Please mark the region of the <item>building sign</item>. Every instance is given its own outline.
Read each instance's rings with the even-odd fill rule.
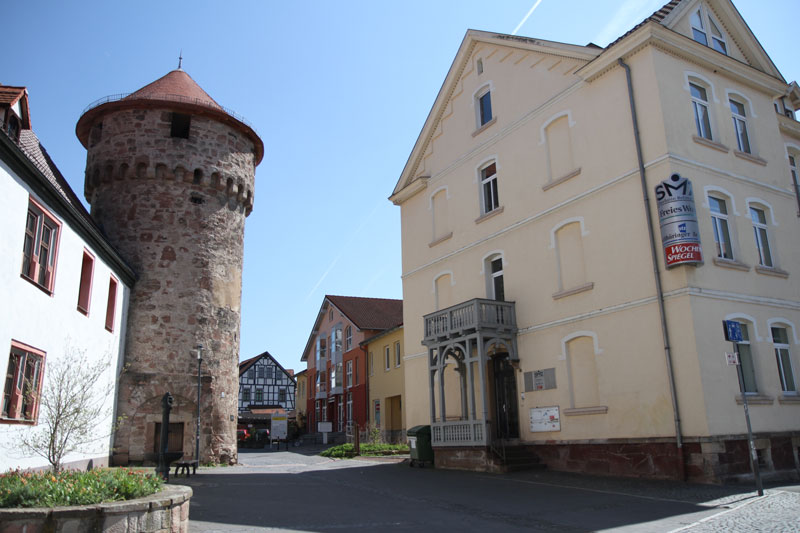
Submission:
[[[530,432],[543,432],[560,431],[560,425],[559,406],[554,406],[552,407],[539,407],[530,409]]]
[[[271,432],[270,437],[274,440],[285,440],[287,437],[288,424],[287,423],[287,416],[285,412],[283,413],[274,413],[271,418]]]
[[[666,268],[683,264],[695,264],[703,262],[699,231],[691,182],[685,178],[676,173],[656,186],[655,190],[659,215],[662,243],[664,250]]]
[[[724,320],[723,324],[725,336],[725,340],[737,343],[741,343],[743,340],[743,336],[742,332],[741,325],[738,321],[732,320]]]

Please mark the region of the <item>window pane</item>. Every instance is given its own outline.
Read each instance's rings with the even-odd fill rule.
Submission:
[[[706,90],[702,87],[690,83],[691,96],[695,98],[699,99],[703,101],[707,101]]]
[[[788,344],[788,336],[785,328],[773,327],[771,330],[773,342],[777,344]]]
[[[708,199],[710,210],[713,212],[724,214],[727,214],[726,201],[713,197],[709,197]]]
[[[498,275],[493,278],[494,292],[494,299],[500,301],[504,301],[504,286],[503,275]]]
[[[781,375],[782,390],[788,392],[796,392],[796,388],[788,349],[781,348],[775,350]]]
[[[739,344],[737,345],[744,384],[744,392],[757,392],[754,367],[750,347],[748,344]]]
[[[484,125],[492,119],[491,99],[490,92],[488,92],[483,95],[479,98],[480,110],[480,125]]]
[[[766,224],[766,220],[764,211],[759,209],[753,208],[751,206],[750,210],[751,216],[751,220],[756,223]]]

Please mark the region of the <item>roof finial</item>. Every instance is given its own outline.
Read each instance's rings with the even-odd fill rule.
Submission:
[[[179,60],[178,67],[179,71],[181,69],[182,59],[182,50],[181,48],[179,55]]]

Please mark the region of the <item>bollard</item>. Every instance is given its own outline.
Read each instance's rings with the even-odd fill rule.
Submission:
[[[170,411],[174,402],[172,395],[168,391],[162,398],[162,416],[158,460],[158,465],[156,471],[163,478],[165,482],[169,482],[169,470],[170,466],[166,456],[168,445],[168,438]]]

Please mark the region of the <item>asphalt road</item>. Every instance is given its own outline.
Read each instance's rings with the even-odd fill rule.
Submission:
[[[750,486],[725,487],[586,476],[543,471],[530,471],[501,475],[420,468],[389,460],[333,460],[295,451],[270,452],[243,450],[240,454],[241,466],[203,469],[189,479],[172,477],[171,482],[191,486],[194,491],[190,511],[190,530],[194,532],[327,531],[456,531],[460,532],[515,531],[711,532],[752,531],[800,531],[800,485],[769,488],[764,497],[758,497]]]

